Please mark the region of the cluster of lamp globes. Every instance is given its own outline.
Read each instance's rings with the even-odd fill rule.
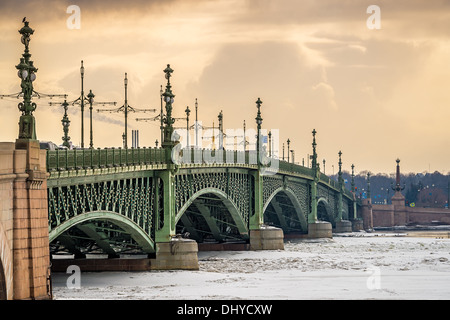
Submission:
[[[25,58],[21,58],[20,64],[18,66],[19,70],[18,71],[18,77],[24,80],[26,80],[29,74],[28,70],[25,69],[29,69],[31,70],[30,75],[30,80],[35,82],[36,78],[36,74],[34,72],[38,70],[33,66],[33,61],[29,61],[29,65],[25,64],[24,59]],[[30,37],[28,36],[23,35],[21,38],[21,41],[27,48],[30,41]]]
[[[18,73],[18,77],[24,80],[28,77],[28,71],[24,69],[23,70],[19,70]],[[33,72],[31,72],[30,76],[30,80],[33,81],[35,81],[36,77],[36,74]]]

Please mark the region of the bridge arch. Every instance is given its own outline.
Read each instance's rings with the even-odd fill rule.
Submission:
[[[191,238],[202,243],[204,239],[210,238],[220,242],[231,240],[248,240],[248,221],[244,220],[236,205],[227,195],[224,191],[212,187],[208,187],[198,191],[187,200],[177,213],[175,219],[177,226],[177,231],[184,232],[189,232]]]
[[[115,212],[105,211],[93,211],[77,215],[55,227],[49,232],[49,239],[51,243],[68,230],[76,226],[80,226],[90,221],[106,221],[111,223],[130,235],[133,239],[145,253],[155,253],[155,246],[154,242],[148,234],[133,221],[127,217]],[[89,231],[86,227],[84,230]]]
[[[330,222],[333,226],[334,228],[335,224],[335,218],[333,214],[333,211],[327,200],[323,197],[318,198],[317,209],[317,216],[318,220]]]
[[[307,233],[308,229],[307,218],[301,207],[301,205],[293,190],[289,188],[279,187],[269,197],[265,203],[263,208],[264,218],[264,222],[268,223],[272,223],[279,227],[281,227],[285,233],[292,232],[298,232],[298,231]]]

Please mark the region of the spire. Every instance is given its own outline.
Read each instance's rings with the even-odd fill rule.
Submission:
[[[396,161],[397,165],[396,170],[396,183],[395,187],[391,186],[395,193],[391,200],[392,205],[397,206],[405,206],[405,198],[402,194],[401,191],[406,187],[400,185],[400,168],[399,164],[401,159],[397,159]]]
[[[400,159],[397,158],[396,161],[397,165],[396,170],[396,183],[395,187],[392,187],[393,190],[397,192],[398,192],[402,191],[405,187],[400,185],[400,169],[399,162],[400,164]]]

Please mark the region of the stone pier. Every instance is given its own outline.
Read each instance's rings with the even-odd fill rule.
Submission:
[[[250,230],[250,250],[284,250],[284,234],[282,229],[269,226],[261,226],[261,228],[256,230]]]
[[[308,238],[314,239],[319,238],[332,238],[332,224],[328,222],[322,221],[316,221],[316,222],[308,224]]]
[[[0,236],[1,244],[0,253],[2,267],[7,299],[51,299],[49,280],[50,265],[49,252],[48,220],[46,156],[46,151],[39,148],[39,140],[23,140],[19,139],[14,143],[0,143],[0,171],[1,221]]]
[[[199,270],[198,259],[198,246],[196,241],[188,239],[178,238],[174,238],[169,242],[156,243],[156,259],[151,259],[151,269],[156,270]]]

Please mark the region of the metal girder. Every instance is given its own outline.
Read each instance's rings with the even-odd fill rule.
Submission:
[[[75,258],[85,258],[85,254],[80,251],[72,237],[64,234],[59,237],[58,238],[58,239],[60,242],[67,250],[75,255]]]
[[[154,242],[147,233],[136,225],[133,221],[126,217],[116,213],[110,212],[103,212],[97,211],[95,212],[89,212],[78,215],[64,222],[51,230],[49,234],[49,240],[52,242],[66,231],[75,226],[81,223],[93,220],[103,220],[108,221],[119,227],[131,236],[140,246],[145,253],[154,253],[155,249]]]
[[[105,233],[101,232],[98,232],[95,225],[91,223],[87,223],[89,224],[80,224],[76,225],[76,227],[92,239],[103,251],[109,255],[109,257],[115,257],[118,255],[115,251],[111,246]]]
[[[195,202],[194,203],[195,205],[204,218],[215,239],[221,242],[224,238],[221,234],[219,229],[216,223],[215,219],[212,218],[211,213],[208,207],[203,204]]]
[[[181,220],[184,226],[187,230],[193,237],[197,239],[201,239],[200,235],[197,232],[197,228],[196,230],[188,216],[185,213],[181,218]]]
[[[275,197],[274,197],[271,202],[272,206],[273,207],[278,218],[280,222],[282,228],[286,230],[289,228],[286,222],[285,217],[283,214],[283,211]]]

